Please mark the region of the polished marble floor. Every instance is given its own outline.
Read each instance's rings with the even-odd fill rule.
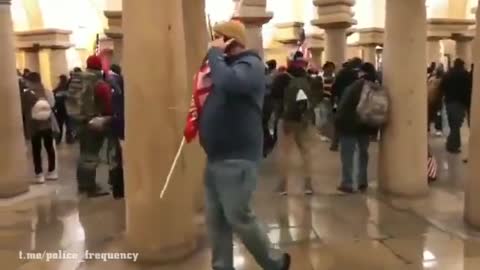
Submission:
[[[337,193],[335,189],[339,178],[339,158],[337,153],[328,152],[328,144],[319,142],[314,145],[316,169],[314,182],[315,196],[306,197],[301,194],[297,168],[293,172],[289,183],[290,195],[284,198],[272,193],[278,178],[275,172],[274,160],[266,160],[261,171],[262,176],[254,204],[257,214],[264,225],[274,246],[289,251],[293,257],[292,270],[414,270],[427,269],[450,270],[480,270],[480,234],[464,224],[462,215],[463,203],[462,180],[466,166],[462,161],[462,155],[453,156],[445,153],[442,146],[444,138],[432,138],[432,143],[441,168],[441,179],[431,187],[430,193],[426,198],[411,199],[393,198],[378,193],[375,188],[376,143],[372,145],[371,175],[372,189],[366,194],[344,195]],[[0,202],[0,270],[13,270],[205,270],[209,269],[209,255],[208,242],[197,252],[181,263],[166,265],[146,265],[118,260],[93,260],[71,259],[46,261],[38,259],[19,259],[19,252],[51,252],[61,251],[82,254],[87,250],[94,252],[121,252],[122,234],[125,228],[124,201],[115,201],[109,197],[94,200],[76,196],[73,167],[76,151],[71,147],[61,145],[58,149],[62,165],[60,181],[40,186],[32,186],[30,194]],[[260,270],[241,244],[235,243],[235,262],[237,270]],[[106,187],[106,168],[102,168],[101,179]],[[292,156],[292,164],[298,167],[298,156]]]

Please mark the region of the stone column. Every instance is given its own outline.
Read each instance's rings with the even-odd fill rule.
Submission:
[[[473,102],[471,112],[470,140],[469,159],[466,183],[465,184],[465,207],[464,211],[466,222],[478,229],[480,228],[480,196],[477,195],[480,190],[480,121],[480,69],[475,67],[474,73]],[[480,67],[480,27],[477,26],[474,43],[473,60],[476,67]],[[477,22],[480,22],[480,9],[476,9],[476,16]]]
[[[374,45],[366,45],[362,46],[362,53],[363,61],[366,62],[373,63],[371,64],[376,65],[376,46]]]
[[[311,60],[317,69],[321,69],[321,68],[323,64],[323,60],[322,55],[323,57],[324,48],[322,47],[310,47],[309,50],[310,50],[312,59]]]
[[[15,56],[14,39],[12,19],[10,7],[10,0],[0,0],[0,57],[1,61],[0,70],[2,77],[0,81],[0,148],[4,154],[0,156],[0,199],[16,196],[29,190],[28,177],[33,177],[33,172],[28,174],[25,143],[23,133],[20,98],[17,77],[15,69]]]
[[[359,36],[358,46],[361,46],[363,60],[366,62],[370,62],[376,66],[377,62],[377,46],[382,46],[384,42],[384,28],[364,28],[356,30]]]
[[[325,30],[325,39],[326,43],[325,50],[325,61],[333,61],[337,67],[341,67],[342,63],[346,60],[346,49],[347,45],[346,41],[347,35],[347,29],[357,22],[353,18],[354,13],[350,10],[355,5],[355,0],[314,0],[314,4],[317,8],[318,12],[318,18],[313,20],[312,19],[312,24]]]
[[[113,52],[112,63],[122,65],[123,48],[123,44],[122,21],[122,11],[105,11],[104,13],[107,18],[108,22],[108,29],[104,30],[106,36],[112,39],[113,43]]]
[[[39,72],[42,78],[43,83],[47,89],[52,90],[58,82],[59,75],[68,74],[68,64],[66,54],[67,49],[71,47],[70,39],[71,31],[58,29],[40,29],[31,31],[17,32],[16,35],[17,49],[24,51],[26,55],[26,61],[25,66],[33,71]]]
[[[317,33],[311,33],[313,34],[308,34],[306,40],[308,49],[310,50],[311,56],[311,62],[317,69],[321,69],[323,63],[323,59],[324,47],[325,47],[323,38],[321,34]]]
[[[238,2],[233,18],[243,22],[246,28],[247,33],[247,37],[248,47],[256,50],[263,58],[264,52],[263,45],[262,30],[262,26],[270,21],[274,14],[266,11],[266,0],[244,0],[242,1],[238,0],[234,0],[234,2]]]
[[[332,61],[339,68],[346,59],[346,52],[347,48],[346,39],[346,28],[325,28],[326,49],[325,47],[326,55],[326,61]]]
[[[302,29],[304,24],[300,22],[291,22],[287,23],[279,23],[275,25],[274,40],[282,44],[283,46],[282,55],[279,57],[285,61],[279,61],[279,63],[284,63],[289,56],[299,48],[299,41],[301,38]]]
[[[25,67],[23,68],[27,68],[29,69],[33,72],[40,72],[39,62],[38,49],[39,48],[34,48],[30,49],[24,50],[22,52],[24,55],[25,63]]]
[[[191,253],[196,247],[196,234],[193,222],[194,211],[193,206],[193,180],[186,177],[186,169],[188,165],[183,154],[179,160],[168,190],[164,198],[160,200],[159,195],[183,135],[186,114],[183,110],[187,94],[192,92],[188,88],[187,65],[185,27],[191,27],[199,31],[204,31],[202,25],[184,25],[183,5],[181,1],[142,0],[144,1],[123,1],[124,64],[126,88],[126,134],[125,159],[127,223],[126,230],[126,243],[131,251],[140,252],[140,260],[163,262],[179,259]]]
[[[434,42],[437,40],[459,39],[461,41],[466,38],[467,40],[472,38],[473,34],[470,33],[470,28],[475,24],[475,20],[467,19],[439,18],[431,18],[427,20],[428,24],[428,36],[430,41]],[[440,50],[439,45],[431,43],[429,46],[429,56],[428,61],[433,62],[431,57],[434,57],[436,59],[440,59],[441,55],[438,57]],[[471,58],[471,53],[463,54],[462,56]],[[445,52],[447,55],[448,48],[445,48]],[[440,60],[435,61],[438,63]],[[465,48],[466,51],[465,45],[462,49]],[[445,47],[445,41],[444,44]]]
[[[472,63],[472,42],[474,38],[473,36],[465,35],[453,35],[453,39],[455,40],[456,44],[455,51],[456,49],[456,57],[461,59],[465,61],[466,65],[468,69]]]
[[[426,51],[425,47],[426,33],[426,9],[424,0],[386,0],[386,13],[384,59],[384,83],[389,92],[391,103],[391,110],[388,124],[382,133],[379,154],[379,188],[386,192],[404,196],[412,196],[423,195],[427,193],[427,135],[426,131],[427,121],[427,113],[426,106],[427,102],[426,77]],[[402,72],[398,72],[398,67],[402,67]]]
[[[206,19],[204,14],[205,6],[205,1],[199,1],[183,0],[183,13],[184,25],[194,26],[194,25],[199,27],[185,27],[185,42],[189,45],[187,51],[187,76],[186,78],[188,86],[185,94],[183,112],[186,116],[192,97],[191,92],[193,89],[193,76],[199,69],[201,63],[207,51],[207,44],[210,38],[207,30]],[[203,176],[206,163],[206,158],[203,150],[197,140],[189,144],[185,148],[185,159],[188,166],[185,167],[185,171],[186,178],[190,181],[194,191],[194,209],[196,210],[195,223],[200,234],[203,233],[204,215],[205,197]]]
[[[442,55],[441,54],[441,48],[440,41],[444,38],[433,36],[429,36],[427,39],[427,63],[428,67],[433,62],[438,64],[441,60]]]

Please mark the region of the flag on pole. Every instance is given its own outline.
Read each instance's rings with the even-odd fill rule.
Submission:
[[[100,39],[99,34],[96,34],[96,36],[94,46],[94,55],[97,55],[97,57],[100,53]]]
[[[184,136],[187,143],[189,143],[194,140],[198,133],[199,129],[199,115],[201,112],[206,99],[208,95],[212,89],[213,85],[210,75],[210,68],[208,64],[208,61],[204,61],[199,71],[195,74],[194,79],[194,86],[189,112],[188,112],[186,125],[184,131]]]
[[[213,84],[210,75],[211,70],[208,64],[207,57],[205,57],[199,71],[194,76],[194,81],[192,97],[186,123],[184,130],[184,135],[179,146],[171,166],[164,185],[160,194],[162,200],[167,190],[177,163],[183,149],[185,142],[190,143],[198,135],[199,127],[199,115],[208,96],[213,87]],[[214,37],[209,14],[207,14],[208,31],[212,41]]]
[[[189,110],[187,117],[186,125],[184,129],[184,136],[187,143],[189,143],[195,139],[198,134],[199,128],[199,116],[201,112],[206,99],[213,87],[213,84],[210,75],[210,68],[208,64],[207,57],[205,56],[200,67],[199,71],[194,75],[194,79],[192,97]],[[211,15],[207,14],[207,28],[210,40],[214,39],[213,29],[212,26],[210,16]]]

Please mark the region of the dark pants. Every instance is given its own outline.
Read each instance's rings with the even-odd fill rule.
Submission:
[[[123,165],[123,159],[121,146],[118,138],[109,138],[109,163],[110,167],[109,176],[109,182],[111,186],[114,199],[119,199],[124,197],[124,188]]]
[[[273,119],[273,142],[274,146],[277,142],[278,140],[278,128],[279,122],[281,118],[283,111],[283,102],[277,100],[277,101],[274,102],[274,111],[272,115]]]
[[[62,141],[64,130],[64,125],[65,127],[66,139],[67,143],[72,143],[73,141],[73,132],[71,122],[69,117],[67,113],[65,112],[60,112],[56,113],[56,118],[58,123],[59,129],[59,133],[56,139],[57,143],[59,143]]]
[[[436,114],[434,120],[435,130],[438,131],[442,131],[443,129],[443,123],[442,114],[442,110],[440,109]]]
[[[35,172],[37,174],[43,174],[41,148],[42,150],[42,142],[47,152],[48,160],[48,171],[51,172],[55,170],[56,166],[55,161],[56,163],[56,156],[54,147],[53,142],[53,134],[52,130],[42,130],[44,131],[39,131],[33,134],[31,141],[32,145],[32,152],[34,164]]]
[[[329,147],[333,150],[334,150],[338,149],[340,141],[340,137],[337,130],[336,131],[336,127],[334,127],[333,130],[333,134],[331,142],[331,147]]]
[[[368,168],[369,155],[368,151],[370,140],[370,135],[340,135],[340,146],[342,169],[342,181],[341,186],[353,188],[354,176],[353,174],[354,170],[354,158],[358,146],[358,174],[357,180],[359,186],[364,186],[368,185],[368,174],[367,176]]]
[[[210,240],[212,247],[212,268],[215,270],[234,270],[234,264],[233,233],[235,232],[246,248],[250,252],[262,269],[269,270],[280,270],[283,264],[283,260],[271,253],[269,239],[258,223],[256,218],[251,208],[251,202],[257,183],[258,177],[257,175],[258,167],[256,163],[244,160],[226,160],[215,162],[208,162],[205,174],[206,208],[206,214]]]
[[[80,191],[94,191],[96,188],[96,169],[100,162],[100,151],[104,143],[106,138],[105,133],[93,130],[88,128],[86,124],[81,124],[78,128],[78,136],[80,148],[80,154],[77,166],[77,175],[78,187]]]
[[[459,151],[461,147],[461,128],[463,124],[467,110],[466,106],[458,102],[446,103],[448,119],[450,128],[450,133],[447,139],[446,149],[451,152]]]
[[[270,152],[271,152],[273,148],[275,143],[274,138],[270,131],[270,120],[274,114],[274,101],[266,95],[265,99],[263,111],[262,123],[263,133],[264,142],[263,149],[263,153],[264,157],[267,157]]]

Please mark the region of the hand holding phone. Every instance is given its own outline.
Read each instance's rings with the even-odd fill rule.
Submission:
[[[212,47],[221,49],[223,52],[233,41],[234,43],[234,39],[227,39],[226,37],[220,36],[219,37],[215,37],[215,38],[213,41],[209,43],[209,48],[213,48]]]

